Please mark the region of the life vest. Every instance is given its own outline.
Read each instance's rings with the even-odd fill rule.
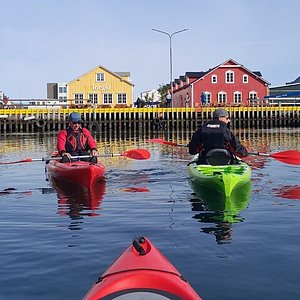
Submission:
[[[74,132],[71,128],[69,128],[65,131],[67,131],[66,142],[65,148],[68,153],[77,152],[87,151],[89,149],[86,135],[83,133],[82,129],[79,129],[78,132]]]
[[[224,137],[226,125],[225,123],[216,121],[207,121],[202,128],[202,136],[203,148],[206,153],[210,150],[213,149],[225,149],[225,141]]]

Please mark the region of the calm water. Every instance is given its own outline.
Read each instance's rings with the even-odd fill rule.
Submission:
[[[284,164],[274,159],[252,156],[247,159],[253,168],[251,195],[237,216],[234,211],[229,218],[222,213],[212,211],[195,196],[188,182],[186,164],[190,158],[185,148],[167,147],[146,142],[149,137],[107,138],[96,136],[101,153],[119,153],[127,149],[141,147],[146,148],[153,154],[149,161],[130,160],[122,157],[105,158],[107,170],[106,179],[89,196],[85,191],[56,186],[45,179],[45,163],[40,162],[6,165],[0,165],[0,299],[81,299],[97,278],[128,245],[134,236],[143,235],[148,237],[181,272],[204,299],[300,299],[299,281],[300,275],[300,179],[300,167]],[[27,157],[38,158],[48,156],[55,146],[55,136],[38,134],[22,136],[1,136],[0,146],[0,161],[14,161]],[[276,152],[288,149],[300,150],[300,129],[281,129],[277,130],[239,132],[240,139],[252,150]],[[178,143],[186,143],[188,139],[185,134],[166,135],[162,133],[150,137],[167,138]]]

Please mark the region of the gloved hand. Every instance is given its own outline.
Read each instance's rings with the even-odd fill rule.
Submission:
[[[66,152],[65,151],[62,155],[62,160],[63,158],[66,159],[66,158],[63,157],[67,157],[70,162],[71,160],[71,154]]]
[[[91,151],[91,155],[94,156],[98,156],[98,151],[94,149]]]

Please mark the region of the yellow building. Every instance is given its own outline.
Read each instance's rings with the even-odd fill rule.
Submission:
[[[133,89],[134,85],[129,81],[130,72],[113,72],[101,66],[98,66],[68,83],[67,88],[67,93],[68,105],[80,107],[88,106],[99,107],[133,107]]]

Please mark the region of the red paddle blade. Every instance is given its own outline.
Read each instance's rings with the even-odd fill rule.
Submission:
[[[149,139],[148,142],[152,142],[166,145],[174,146],[178,146],[178,144],[173,142],[167,141],[160,139]]]
[[[270,157],[274,158],[284,163],[295,165],[300,165],[300,152],[295,150],[288,150],[286,151],[280,152],[272,154],[270,154]]]
[[[0,164],[14,164],[19,163],[32,162],[33,161],[32,158],[26,158],[28,159],[18,160],[20,161],[6,162],[0,162]]]
[[[122,153],[121,156],[123,156],[134,159],[141,160],[145,160],[150,158],[151,156],[150,152],[148,150],[144,149],[129,149],[131,150],[127,150]]]

